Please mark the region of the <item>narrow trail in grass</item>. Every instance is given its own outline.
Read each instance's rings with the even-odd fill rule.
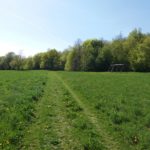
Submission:
[[[90,111],[82,101],[82,100],[68,85],[60,76],[57,72],[48,72],[48,78],[43,97],[39,101],[36,107],[35,115],[36,117],[31,125],[27,130],[22,142],[20,149],[24,150],[28,149],[29,150],[56,150],[54,149],[61,150],[104,150],[106,149],[111,150],[115,150],[120,149],[118,143],[114,141],[111,137],[103,127],[98,121],[95,114]]]
[[[48,77],[47,85],[46,85],[45,89],[45,93],[41,100],[39,102],[36,108],[36,113],[35,111],[36,118],[32,124],[28,129],[25,136],[24,137],[21,149],[24,150],[28,149],[29,150],[52,150],[56,149],[61,150],[66,150],[79,149],[80,144],[76,138],[71,134],[72,130],[68,120],[66,116],[65,105],[63,101],[62,100],[64,96],[64,92],[67,90],[64,90],[62,84],[61,85],[59,80],[58,82],[56,77],[50,73]]]
[[[89,120],[93,125],[96,129],[98,133],[102,138],[100,142],[104,144],[107,149],[112,150],[117,150],[117,149],[119,150],[120,148],[120,147],[119,143],[112,138],[111,135],[110,136],[104,128],[102,123],[101,125],[100,123],[99,123],[97,118],[95,114],[91,113],[91,112],[82,101],[83,100],[79,98],[77,94],[73,91],[65,81],[65,80],[62,79],[58,74],[59,73],[54,73],[57,78],[64,86],[69,92],[77,103],[84,109],[84,113],[87,117]]]

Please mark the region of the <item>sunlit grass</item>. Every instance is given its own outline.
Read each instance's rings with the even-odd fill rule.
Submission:
[[[125,147],[125,149],[131,148],[132,149],[138,148],[139,149],[150,149],[150,136],[149,132],[150,126],[150,108],[149,110],[150,102],[150,73],[89,73],[63,72],[59,72],[60,75],[70,87],[78,95],[89,110],[95,114],[99,121],[99,126],[103,125],[107,131]]]
[[[14,71],[1,71],[0,74],[0,149],[48,149],[79,149],[83,150],[126,149],[131,149],[150,150],[150,108],[149,110],[150,102],[150,73],[112,73],[66,72],[31,71],[18,72]]]
[[[27,72],[3,71],[1,71],[0,74],[0,149],[16,149],[20,147],[21,145],[21,141],[25,133],[26,128],[34,121],[34,118],[36,118],[35,109],[36,102],[39,100],[42,95],[44,91],[44,87],[43,83],[47,82],[46,81],[46,72],[31,72],[33,71]]]

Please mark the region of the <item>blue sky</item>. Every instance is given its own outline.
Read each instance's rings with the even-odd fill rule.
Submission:
[[[79,38],[83,40],[94,38],[102,38],[106,40],[110,40],[117,35],[121,33],[126,36],[135,28],[141,28],[143,32],[150,32],[150,23],[149,19],[150,9],[150,0],[84,0],[0,0],[0,55],[4,55],[10,51],[27,56],[32,55],[39,52],[45,51],[49,48],[55,48],[62,51],[70,45],[73,45],[75,41]]]

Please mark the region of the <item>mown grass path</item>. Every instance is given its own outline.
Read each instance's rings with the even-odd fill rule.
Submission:
[[[45,94],[38,103],[36,107],[36,111],[35,113],[36,117],[33,123],[27,130],[23,140],[22,147],[23,150],[49,150],[53,149],[64,150],[101,150],[105,149],[114,150],[120,149],[119,144],[115,141],[113,139],[107,132],[104,128],[102,124],[99,124],[96,117],[86,106],[82,101],[82,100],[68,85],[59,75],[59,72],[49,72],[48,77],[47,84],[45,88]]]
[[[45,93],[43,97],[39,102],[36,109],[36,118],[33,124],[29,128],[23,142],[22,149],[34,150],[38,150],[65,149],[71,149],[75,148],[77,143],[74,138],[74,137],[71,136],[71,131],[69,123],[67,120],[66,116],[65,107],[62,100],[64,92],[62,87],[54,75],[50,73],[48,79],[47,84],[45,89]]]
[[[105,129],[104,130],[103,124],[99,124],[97,120],[96,115],[92,113],[82,101],[83,100],[79,97],[78,96],[68,85],[58,74],[59,73],[55,73],[56,76],[64,86],[71,94],[73,96],[74,100],[76,100],[79,105],[84,109],[84,114],[88,117],[89,121],[93,124],[93,127],[95,127],[99,135],[100,134],[102,138],[101,140],[103,141],[101,141],[105,146],[108,149],[114,150],[121,149],[118,147],[120,147],[118,142],[114,141],[114,139],[109,135]]]

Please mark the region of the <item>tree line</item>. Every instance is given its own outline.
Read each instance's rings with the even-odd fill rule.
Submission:
[[[0,58],[0,70],[37,70],[41,69],[54,70],[79,71],[107,71],[111,64],[125,64],[125,71],[150,71],[150,33],[142,33],[140,29],[135,29],[129,33],[128,37],[123,37],[121,34],[111,41],[107,41],[102,39],[90,39],[83,42],[77,40],[74,45],[68,48],[62,52],[60,52],[55,49],[50,49],[46,52],[36,54],[32,57],[28,57],[26,58],[11,52]]]

